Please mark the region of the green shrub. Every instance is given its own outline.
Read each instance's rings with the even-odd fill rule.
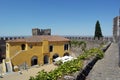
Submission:
[[[102,50],[101,50],[98,48],[93,48],[91,49],[86,51],[77,58],[84,60],[89,59],[96,56],[100,59],[103,58],[104,54],[103,54]]]
[[[60,60],[58,61],[57,62],[56,60],[55,65],[61,66],[60,65],[64,63]]]
[[[28,80],[57,80],[57,79],[62,77],[62,76],[74,73],[81,70],[83,67],[83,60],[88,59],[89,59],[96,56],[100,59],[104,57],[102,56],[104,56],[102,51],[101,50],[97,48],[94,48],[86,51],[76,59],[69,61],[68,61],[63,64],[61,64],[61,60],[59,63],[58,61],[58,65],[61,65],[59,66],[58,67],[58,68],[52,71],[48,72],[48,73],[43,70],[37,73],[39,74],[35,77],[30,77],[30,79]]]
[[[57,80],[57,78],[59,78],[63,76],[64,75],[70,74],[80,70],[80,68],[81,70],[83,66],[83,62],[80,60],[76,59],[71,61],[66,62],[63,64],[62,64],[56,69],[52,71],[48,72],[48,73],[43,70],[37,73],[39,74],[34,78],[35,77],[30,77],[30,79],[28,80]]]

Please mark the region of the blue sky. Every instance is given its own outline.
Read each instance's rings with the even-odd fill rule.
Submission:
[[[114,17],[118,16],[119,12],[120,4],[120,0],[0,0],[0,36],[18,36],[31,35],[31,32],[32,28],[43,28],[41,29],[51,28],[52,30],[52,34],[55,35],[73,35],[88,36],[92,36],[94,35],[95,25],[96,21],[99,20],[101,26],[102,32],[104,36],[112,36],[112,32],[113,20]]]

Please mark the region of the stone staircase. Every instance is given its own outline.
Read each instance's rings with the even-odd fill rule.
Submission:
[[[12,66],[10,61],[5,63],[6,65],[6,72],[14,72],[12,70]]]
[[[17,56],[22,52],[26,50],[21,50],[19,51],[15,54],[15,55],[10,58],[3,59],[2,64],[2,70],[3,68],[2,72],[5,73],[9,73],[13,72],[13,67],[11,63],[11,60],[15,58]]]
[[[13,72],[12,63],[11,65],[11,60],[9,59],[3,59],[2,63],[3,73],[9,73]]]

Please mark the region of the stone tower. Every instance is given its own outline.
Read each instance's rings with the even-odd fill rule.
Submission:
[[[119,27],[120,21],[120,16],[118,16],[114,18],[113,21],[113,38],[114,42],[118,42],[119,33],[119,29],[120,25]]]
[[[40,35],[51,35],[51,29],[41,29],[36,28],[32,29],[32,34],[33,36]]]
[[[41,29],[35,28],[33,29],[32,30],[32,35],[39,35],[40,34],[40,30]]]
[[[41,29],[40,31],[40,35],[51,35],[51,29]]]

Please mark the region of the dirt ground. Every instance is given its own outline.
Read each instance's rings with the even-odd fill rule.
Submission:
[[[56,68],[58,67],[53,64],[48,64],[46,65],[40,66],[36,66],[29,68],[31,69],[20,71],[23,73],[21,74],[18,72],[8,73],[4,75],[1,76],[4,78],[0,78],[0,80],[29,80],[30,76],[34,76],[37,75],[38,72],[44,69],[44,70],[48,72],[55,69]]]

